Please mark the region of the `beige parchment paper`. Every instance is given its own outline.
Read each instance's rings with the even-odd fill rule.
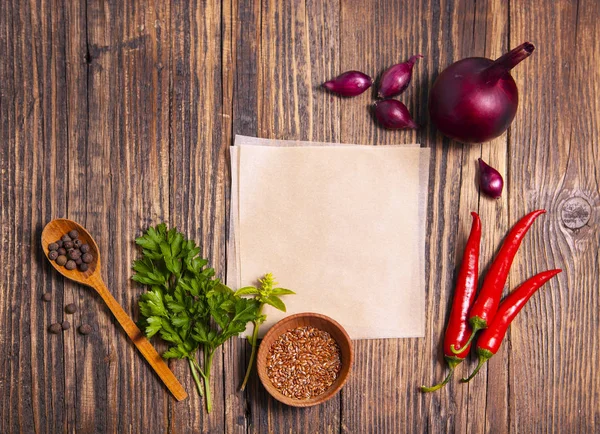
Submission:
[[[307,311],[319,312],[332,317],[343,325],[353,339],[376,338],[418,337],[424,335],[424,258],[425,208],[427,193],[429,150],[412,145],[382,147],[274,141],[236,136],[236,146],[231,148],[232,172],[231,211],[227,282],[233,289],[252,284],[267,272],[272,272],[283,287],[296,291],[298,295],[286,296],[287,314],[266,305],[267,321],[262,331],[286,315]]]

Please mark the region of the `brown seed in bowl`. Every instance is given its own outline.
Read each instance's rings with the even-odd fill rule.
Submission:
[[[294,399],[303,400],[312,398],[324,394],[337,378],[341,369],[341,358],[340,349],[338,345],[329,333],[310,326],[305,326],[289,330],[276,339],[270,349],[267,361],[267,374],[273,385],[277,389],[284,395]]]

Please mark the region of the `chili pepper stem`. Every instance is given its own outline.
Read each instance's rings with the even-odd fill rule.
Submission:
[[[446,361],[450,371],[443,381],[431,387],[421,386],[421,391],[425,393],[433,392],[445,386],[449,381],[453,374],[455,369],[463,360],[457,357],[451,357],[445,356]]]
[[[421,386],[421,391],[425,393],[433,392],[443,387],[448,383],[454,372],[454,368],[451,368],[449,373],[447,375],[443,381],[431,387]]]
[[[494,355],[491,351],[484,349],[478,349],[477,352],[479,356],[479,359],[478,364],[474,371],[466,378],[461,378],[461,382],[465,383],[470,381],[479,371],[484,364]]]
[[[473,340],[477,332],[483,329],[487,328],[488,324],[485,320],[477,316],[474,317],[469,320],[472,328],[472,333],[467,341],[462,347],[457,349],[453,344],[450,348],[454,354],[459,354],[463,352],[465,348],[469,346]]]

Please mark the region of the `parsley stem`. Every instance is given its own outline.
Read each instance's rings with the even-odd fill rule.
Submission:
[[[198,374],[194,365],[194,362],[192,358],[188,358],[188,360],[192,374],[193,377],[196,384],[199,395],[202,397],[204,396],[202,389],[202,386],[198,377]]]
[[[212,402],[210,390],[210,378],[212,362],[214,353],[214,349],[210,349],[205,347],[204,350],[204,376],[203,374],[204,379],[206,400],[206,404],[207,412],[210,413],[212,406]]]
[[[250,376],[255,359],[258,346],[257,344],[258,338],[258,334],[260,323],[259,321],[253,321],[254,328],[250,343],[252,347],[251,353],[244,379],[239,391],[244,391]],[[261,303],[258,310],[257,317],[260,317],[264,305],[265,304]]]

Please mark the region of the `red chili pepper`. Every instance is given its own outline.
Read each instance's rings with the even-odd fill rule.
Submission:
[[[499,306],[498,311],[493,320],[488,328],[484,330],[478,340],[476,350],[479,357],[478,366],[468,378],[464,378],[460,381],[468,382],[475,376],[486,361],[496,354],[501,345],[503,339],[510,324],[516,316],[521,310],[533,294],[549,280],[556,275],[563,271],[559,269],[542,272],[529,279],[507,296],[503,302]]]
[[[470,234],[463,255],[461,266],[457,278],[455,293],[449,319],[444,338],[444,357],[451,370],[443,381],[432,387],[421,386],[422,392],[432,392],[439,389],[447,384],[453,374],[455,367],[463,361],[469,353],[470,345],[466,345],[460,354],[454,354],[451,350],[452,345],[465,346],[471,331],[468,321],[468,313],[476,293],[478,278],[478,268],[481,233],[481,222],[477,213],[472,212],[473,221]]]
[[[509,272],[514,258],[525,235],[537,217],[546,212],[544,209],[531,212],[518,221],[508,234],[491,266],[488,271],[479,294],[470,312],[469,322],[472,328],[472,333],[467,341],[467,345],[471,343],[476,333],[481,330],[487,328],[496,313]],[[453,354],[457,354],[462,353],[463,349],[455,346],[451,346],[451,350]]]

